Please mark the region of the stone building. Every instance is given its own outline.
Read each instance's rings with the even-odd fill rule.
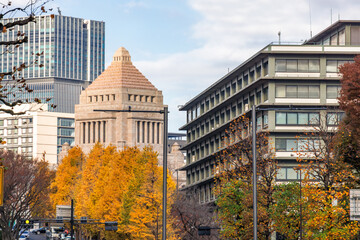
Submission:
[[[129,53],[125,48],[121,47],[115,52],[111,65],[85,90],[81,93],[80,100],[80,104],[75,106],[75,144],[80,146],[86,154],[96,142],[100,142],[106,146],[110,144],[114,145],[119,148],[127,146],[137,146],[141,148],[150,145],[160,154],[159,163],[162,164],[163,114],[160,113],[164,108],[162,92],[157,89],[131,62],[131,57]],[[160,111],[157,113],[135,112],[97,112],[93,110],[129,110],[153,111]]]

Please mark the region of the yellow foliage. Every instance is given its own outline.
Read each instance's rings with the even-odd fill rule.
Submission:
[[[84,160],[84,156],[82,151],[79,147],[75,147],[70,150],[68,154],[62,161],[57,170],[55,180],[51,185],[52,191],[50,197],[53,203],[53,206],[60,205],[70,205],[71,199],[74,198],[75,186],[78,180],[81,166],[82,166]]]
[[[74,198],[75,200],[75,214],[78,216],[86,216],[90,219],[97,219],[101,221],[118,221],[118,230],[116,234],[102,232],[102,235],[106,235],[106,239],[121,239],[125,238],[138,239],[154,239],[157,233],[159,239],[161,238],[162,204],[162,168],[158,166],[157,153],[150,148],[146,148],[142,150],[135,147],[117,151],[115,146],[109,146],[105,148],[98,142],[93,148],[77,172],[73,170],[64,171],[64,168],[69,168],[68,163],[74,154],[69,152],[69,156],[63,160],[64,166],[60,165],[59,168],[60,174],[64,174],[64,178],[71,176],[75,181],[71,182],[71,190],[66,191],[62,186],[66,184],[64,179],[60,177],[57,178],[58,183],[54,183],[54,188],[62,189],[55,194],[53,199],[59,204],[60,200]],[[168,181],[168,213],[172,202],[172,196],[175,189],[175,184],[169,176]],[[169,216],[168,227],[168,239],[172,239],[171,219]],[[87,227],[87,232],[98,231],[98,227]]]

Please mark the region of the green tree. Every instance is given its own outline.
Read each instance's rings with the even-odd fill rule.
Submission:
[[[300,204],[305,204],[300,202],[300,185],[296,182],[290,182],[292,183],[280,184],[275,186],[274,195],[273,195],[275,202],[270,211],[271,212],[270,216],[273,221],[274,225],[274,230],[279,233],[287,239],[299,239],[300,223]],[[303,206],[303,209],[306,209],[306,206]]]
[[[226,132],[226,136],[223,140],[222,149],[218,155],[216,191],[218,199],[217,204],[223,206],[218,209],[219,214],[219,218],[222,229],[221,233],[223,238],[232,238],[238,236],[234,239],[248,239],[252,238],[253,230],[253,216],[252,211],[253,207],[253,203],[251,195],[252,191],[252,157],[252,139],[250,133],[251,128],[248,119],[244,116],[242,116],[231,123],[229,128]],[[273,196],[277,169],[277,162],[274,158],[269,141],[269,132],[258,131],[256,137],[256,156],[257,162],[258,190],[258,233],[259,239],[270,239],[273,229],[270,217],[270,210],[274,202]],[[233,199],[233,195],[238,202],[238,206],[231,211],[238,210],[239,212],[233,215],[229,214]],[[241,192],[233,186],[241,186]],[[235,218],[237,224],[231,225]]]

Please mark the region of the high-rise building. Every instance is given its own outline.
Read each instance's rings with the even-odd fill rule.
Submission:
[[[5,33],[0,34],[0,41],[8,41],[16,38],[18,31],[25,33],[29,40],[27,43],[22,44],[11,53],[0,55],[0,68],[3,73],[23,63],[31,63],[37,58],[36,53],[42,53],[38,58],[38,65],[31,65],[22,72],[22,76],[27,80],[28,86],[34,92],[28,93],[16,92],[16,96],[13,97],[9,96],[9,101],[16,99],[28,100],[32,101],[35,98],[39,98],[44,101],[48,98],[51,98],[50,103],[57,105],[57,108],[48,110],[59,112],[74,112],[74,106],[78,101],[81,90],[94,80],[104,70],[105,40],[105,23],[100,21],[96,21],[58,15],[52,16],[37,16],[35,23],[31,22],[23,26],[16,26],[13,30],[9,30]],[[22,18],[12,18],[10,19],[3,19],[2,23],[12,22]],[[1,45],[0,51],[4,52],[5,46]]]
[[[186,150],[186,165],[182,170],[186,171],[187,179],[186,188],[195,188],[199,190],[199,197],[202,202],[214,201],[214,195],[212,190],[214,182],[215,160],[214,154],[223,148],[222,141],[231,122],[243,114],[248,114],[253,105],[259,106],[256,116],[256,127],[270,132],[270,141],[275,149],[275,156],[281,167],[277,176],[278,181],[295,181],[299,179],[299,173],[294,169],[298,164],[296,160],[297,156],[294,152],[303,151],[302,146],[308,144],[309,138],[302,137],[301,133],[314,131],[314,127],[324,124],[329,128],[334,128],[343,114],[338,108],[338,103],[337,99],[340,88],[340,76],[338,72],[338,67],[346,62],[353,61],[354,56],[360,53],[360,21],[338,21],[304,43],[291,45],[278,43],[273,43],[266,46],[253,56],[244,62],[185,104],[180,110],[187,111],[187,122],[181,129],[187,131],[187,144],[182,148]]]

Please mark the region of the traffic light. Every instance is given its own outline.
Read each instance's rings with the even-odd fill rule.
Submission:
[[[56,219],[56,223],[63,223],[63,217],[61,216],[57,216]]]
[[[198,229],[198,234],[199,236],[203,236],[205,235],[209,236],[211,232],[211,227],[207,226],[199,226]]]
[[[117,228],[118,223],[116,222],[105,222],[105,231],[117,231],[118,227]]]
[[[80,220],[81,223],[87,223],[87,217],[81,217]]]
[[[31,228],[33,226],[34,222],[33,220],[29,219],[21,219],[20,222],[21,227],[27,229],[27,228]]]
[[[0,167],[0,206],[3,206],[4,190],[4,167]]]

